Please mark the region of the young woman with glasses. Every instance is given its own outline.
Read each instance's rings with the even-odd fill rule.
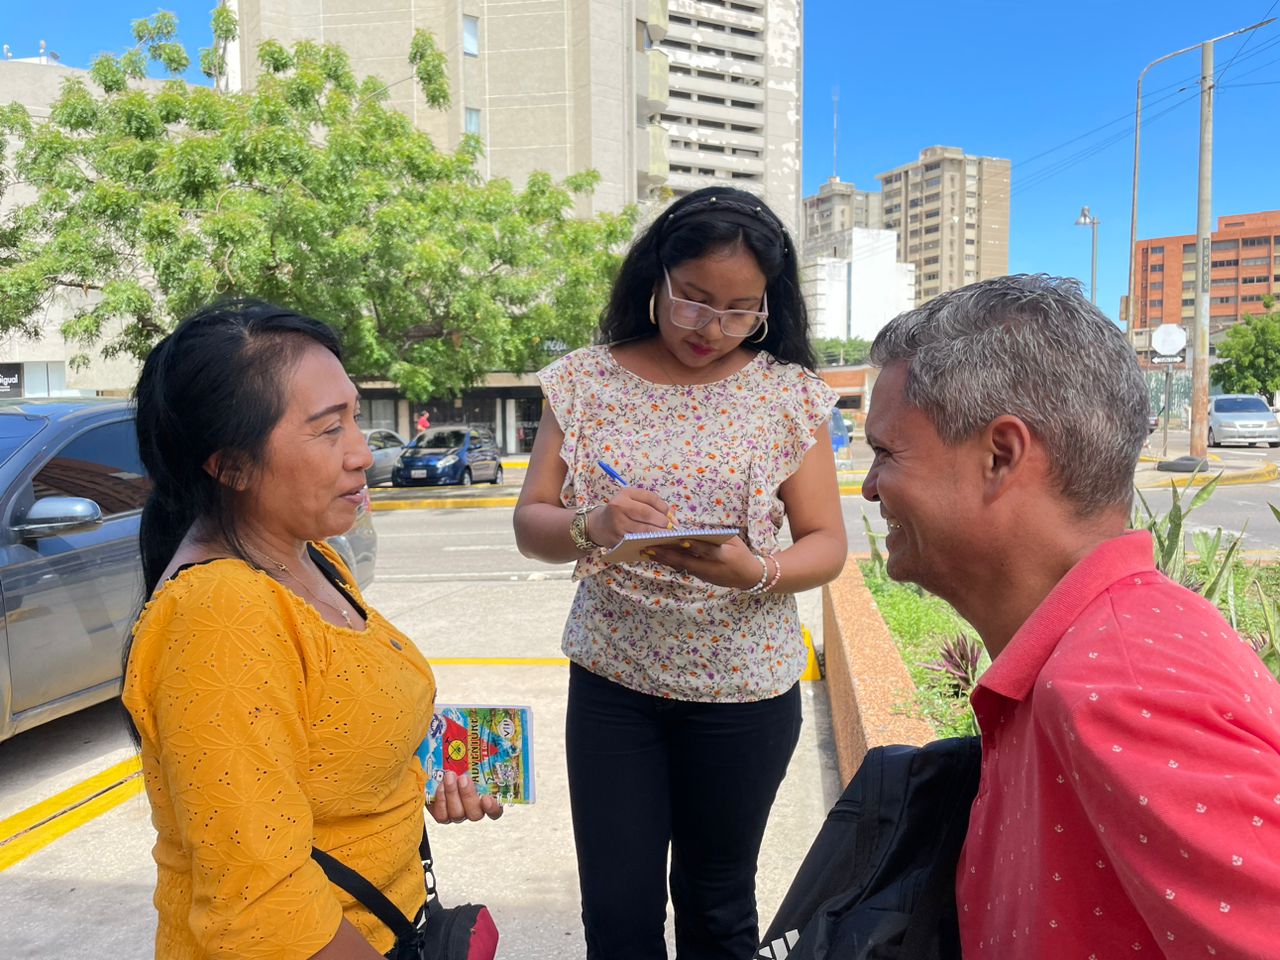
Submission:
[[[576,561],[578,587],[562,640],[571,662],[567,722],[568,773],[589,959],[666,958],[664,931],[669,876],[678,957],[749,960],[757,945],[755,866],[768,815],[799,735],[801,712],[797,683],[807,661],[794,595],[832,580],[841,569],[847,548],[827,424],[837,396],[815,374],[794,244],[777,216],[760,199],[739,190],[714,186],[679,199],[644,231],[626,255],[602,319],[598,344],[568,354],[539,373],[547,402],[514,518],[517,542],[523,554],[550,562]],[[602,554],[629,532],[663,530],[669,525],[737,527],[740,535],[718,546],[692,539],[649,551],[644,562],[610,565]],[[778,536],[785,518],[792,542],[784,548]]]

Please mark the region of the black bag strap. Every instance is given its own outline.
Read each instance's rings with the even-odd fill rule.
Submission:
[[[325,852],[313,847],[311,853],[312,858],[320,865],[328,880],[348,893],[364,906],[395,934],[397,946],[413,942],[417,936],[417,927],[390,900],[361,874]]]

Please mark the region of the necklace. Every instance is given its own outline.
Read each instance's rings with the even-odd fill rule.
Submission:
[[[262,557],[302,588],[312,600],[326,607],[340,615],[349,629],[353,627],[351,615],[346,609],[324,600],[315,594],[302,579],[297,576],[287,565],[262,553]]]

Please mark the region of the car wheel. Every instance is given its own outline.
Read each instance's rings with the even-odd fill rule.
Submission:
[[[1209,447],[1219,447],[1220,445],[1216,439],[1212,429],[1208,429],[1207,443]]]
[[[499,465],[491,482],[494,485],[500,485],[503,481],[503,469],[501,465]]]
[[[1271,448],[1275,448],[1280,447],[1280,442],[1267,442],[1267,446]]]
[[[469,467],[463,470],[459,480],[459,485],[466,487],[472,485],[472,474]]]

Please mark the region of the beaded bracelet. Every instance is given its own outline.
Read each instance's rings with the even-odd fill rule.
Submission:
[[[760,578],[754,586],[747,588],[744,592],[750,594],[755,594],[761,592],[769,576],[769,571],[767,563],[764,556],[760,555],[755,555],[762,565],[762,574]]]
[[[775,569],[774,575],[767,585],[763,588],[762,593],[767,593],[773,590],[780,580],[781,574],[781,566],[779,558],[775,555],[770,555],[770,559],[774,561]]]

